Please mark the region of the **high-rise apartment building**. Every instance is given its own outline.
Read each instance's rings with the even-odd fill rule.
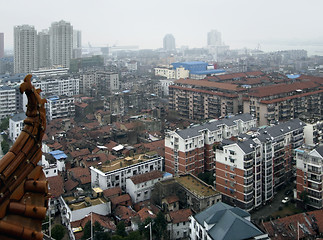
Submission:
[[[38,33],[38,56],[39,68],[48,68],[51,66],[50,59],[50,37],[48,31],[49,30],[43,30],[43,31]]]
[[[79,30],[73,30],[73,58],[81,58],[82,56],[82,44],[81,31]]]
[[[4,33],[0,33],[0,58],[3,58],[4,56]]]
[[[62,20],[61,21],[52,23],[52,24],[49,30],[50,38],[50,56],[52,65],[57,65],[65,67],[69,67],[70,63],[70,59],[72,58],[73,40],[73,28],[71,24]]]
[[[317,148],[306,146],[295,150],[296,156],[296,164],[297,172],[296,181],[297,199],[303,201],[304,199],[303,195],[307,195],[308,199],[308,204],[315,208],[323,208],[323,150],[323,146],[315,147]]]
[[[221,33],[216,30],[210,30],[212,31],[208,32],[207,37],[207,46],[221,46],[222,44],[222,42]]]
[[[165,35],[165,36],[163,40],[163,46],[164,50],[168,51],[172,51],[176,50],[175,39],[173,35],[172,34],[169,34]]]
[[[14,73],[28,73],[32,70],[38,69],[37,42],[37,32],[33,26],[27,25],[22,25],[20,26],[15,26],[14,29]]]
[[[178,175],[186,173],[190,173],[197,175],[206,171],[211,171],[215,169],[215,161],[213,151],[213,146],[216,142],[220,142],[224,139],[230,138],[246,132],[251,128],[256,126],[256,120],[249,114],[242,114],[216,121],[211,121],[202,125],[192,126],[189,128],[182,130],[170,131],[165,134],[165,171]]]
[[[292,176],[293,158],[293,151],[302,145],[304,140],[303,134],[305,124],[298,119],[294,119],[271,127],[261,128],[255,131],[251,131],[247,134],[241,135],[235,140],[226,140],[215,146],[215,165],[216,189],[222,193],[223,201],[233,204],[244,209],[249,210],[262,205],[273,199],[274,195],[274,191],[276,191]]]

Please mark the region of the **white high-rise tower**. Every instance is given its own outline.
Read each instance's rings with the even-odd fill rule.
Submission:
[[[207,45],[210,46],[221,46],[222,44],[222,42],[221,33],[216,30],[210,30],[212,31],[208,32],[207,37]]]
[[[33,26],[27,25],[23,25],[19,26],[15,26],[14,29],[14,73],[30,73],[30,71],[38,69],[38,60],[37,53],[38,53],[37,46],[37,32]]]
[[[61,21],[52,23],[50,29],[50,57],[53,65],[67,67],[69,67],[70,63],[70,59],[72,58],[73,40],[73,28],[71,24],[62,20]]]

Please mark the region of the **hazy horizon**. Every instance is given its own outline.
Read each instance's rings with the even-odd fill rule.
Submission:
[[[304,46],[311,46],[314,53],[316,45],[320,53],[323,47],[323,31],[319,31],[320,13],[323,6],[323,1],[317,0],[302,1],[298,0],[294,1],[290,0],[279,1],[251,0],[240,1],[234,0],[215,0],[187,1],[179,0],[175,1],[163,0],[149,1],[145,0],[133,1],[111,1],[97,0],[89,2],[84,0],[76,1],[64,1],[60,0],[47,2],[38,0],[29,1],[15,0],[1,3],[6,7],[1,8],[0,13],[2,21],[0,23],[0,32],[5,33],[5,50],[13,49],[13,26],[26,24],[34,26],[38,32],[49,28],[52,22],[63,20],[70,22],[74,29],[82,31],[82,45],[87,46],[89,42],[92,46],[122,46],[135,45],[142,49],[153,49],[162,48],[163,37],[169,33],[175,37],[177,49],[183,46],[202,48],[206,46],[207,33],[213,29],[221,32],[223,42],[232,49],[245,47],[256,48],[260,45],[261,50],[268,51],[270,45],[283,45],[308,50]]]

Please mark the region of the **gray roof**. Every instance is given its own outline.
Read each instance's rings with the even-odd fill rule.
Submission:
[[[287,122],[281,123],[278,124],[278,125],[267,127],[268,128],[263,128],[259,130],[260,135],[256,137],[261,141],[265,141],[268,137],[270,138],[274,138],[286,133],[288,133],[298,129],[302,129],[306,124],[299,119],[293,119]]]
[[[252,238],[264,234],[255,226],[249,221],[244,218],[251,216],[248,212],[236,207],[233,207],[221,202],[219,202],[194,216],[194,218],[198,221],[200,225],[204,226],[204,221],[209,225],[214,225],[210,230],[209,228],[208,233],[211,238],[215,240],[224,240],[247,239]]]
[[[176,131],[177,133],[181,138],[185,139],[201,135],[200,131],[205,130],[214,131],[218,130],[221,125],[233,126],[236,125],[236,121],[241,120],[245,122],[252,120],[253,118],[250,114],[246,113],[247,114],[241,114],[229,117],[214,121],[209,122],[199,125],[192,126],[186,129]]]
[[[26,116],[25,112],[21,112],[23,113],[18,113],[14,115],[13,116],[11,119],[16,122],[24,120],[26,117]]]
[[[321,156],[323,159],[323,146],[320,146],[315,149]]]

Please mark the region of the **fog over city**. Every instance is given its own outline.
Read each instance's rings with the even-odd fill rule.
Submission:
[[[5,49],[13,50],[13,26],[26,24],[33,25],[37,31],[49,28],[52,22],[63,20],[71,23],[74,29],[82,30],[82,44],[87,47],[89,42],[92,46],[135,45],[141,48],[162,48],[162,38],[169,33],[175,37],[177,49],[183,46],[194,47],[206,47],[206,37],[209,30],[216,29],[222,33],[222,41],[231,48],[260,48],[265,51],[269,51],[285,49],[304,49],[319,55],[323,54],[323,33],[320,26],[323,2],[319,0],[286,0],[282,1],[248,0],[243,1],[231,0],[172,1],[168,0],[162,0],[150,1],[146,0],[132,1],[128,0],[124,1],[83,1],[64,1],[60,0],[52,1],[42,1],[38,0],[30,1],[19,0],[15,1],[6,1],[2,0],[0,29],[5,35]]]

